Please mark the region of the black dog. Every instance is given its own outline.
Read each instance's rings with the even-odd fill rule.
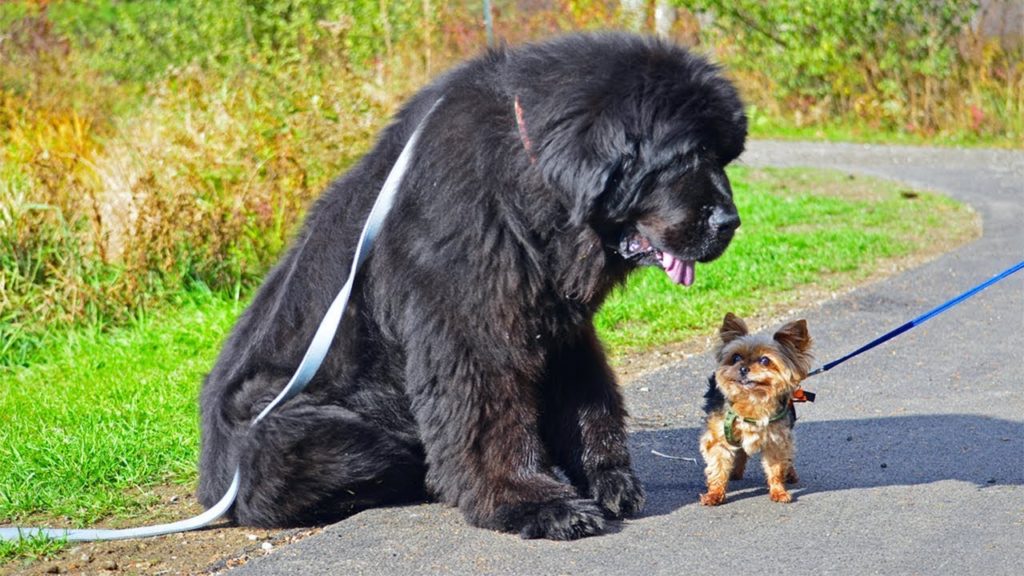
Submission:
[[[433,497],[460,508],[471,524],[533,537],[569,539],[602,533],[607,519],[638,514],[645,501],[627,450],[623,402],[594,331],[592,317],[609,291],[639,265],[660,264],[676,283],[690,284],[696,262],[713,260],[725,250],[739,222],[723,167],[743,151],[747,122],[736,91],[714,66],[674,45],[638,37],[608,34],[571,36],[521,48],[495,50],[452,71],[413,97],[363,160],[329,188],[312,209],[292,247],[268,277],[236,325],[203,388],[199,500],[208,507],[221,497],[238,465],[242,484],[232,515],[238,523],[262,526],[306,524],[336,519],[368,506]],[[283,387],[300,360],[324,312],[346,278],[358,234],[379,189],[408,137],[440,96],[445,99],[427,120],[394,206],[360,275],[347,313],[322,368],[306,390],[250,430],[250,423]],[[554,468],[562,470],[572,485],[557,480]]]

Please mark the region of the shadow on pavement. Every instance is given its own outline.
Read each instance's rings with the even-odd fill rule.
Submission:
[[[796,466],[802,481],[793,488],[794,500],[816,493],[853,489],[916,485],[951,480],[971,483],[980,488],[1024,484],[1024,424],[990,417],[959,414],[906,416],[830,421],[799,421],[796,428],[797,442]],[[698,440],[703,428],[634,431],[630,440],[635,465],[647,492],[648,501],[645,516],[656,516],[670,513],[684,506],[697,505],[698,494],[704,490],[703,463],[698,450]],[[748,465],[745,479],[730,483],[729,503],[767,494],[758,456]],[[697,463],[655,456],[652,449],[671,456],[697,458]]]

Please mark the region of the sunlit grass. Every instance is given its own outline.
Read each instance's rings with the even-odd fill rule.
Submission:
[[[62,333],[36,354],[30,367],[0,370],[0,498],[0,523],[17,522],[35,514],[67,524],[85,525],[112,514],[129,513],[138,507],[142,495],[138,487],[166,482],[193,482],[198,442],[198,392],[202,376],[209,370],[220,342],[242,307],[222,297],[199,294],[180,304],[110,332],[82,329]]]
[[[0,540],[0,562],[15,558],[22,558],[27,562],[49,558],[60,552],[67,544],[62,540],[53,540],[39,535],[12,541]]]

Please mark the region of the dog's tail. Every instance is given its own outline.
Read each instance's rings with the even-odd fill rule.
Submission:
[[[703,410],[708,414],[718,410],[724,409],[726,401],[725,397],[717,385],[715,374],[713,372],[708,379],[708,386],[707,390],[703,396],[705,400]]]

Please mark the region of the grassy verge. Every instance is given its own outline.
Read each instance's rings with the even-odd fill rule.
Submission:
[[[146,487],[167,482],[194,483],[198,450],[197,399],[199,384],[242,306],[230,298],[208,294],[193,294],[176,305],[107,332],[81,329],[59,333],[23,367],[0,369],[0,499],[0,523],[86,525],[102,520],[109,524],[129,524],[149,503]],[[965,207],[942,197],[904,190],[890,183],[833,173],[802,170],[750,170],[738,168],[731,175],[744,223],[727,255],[715,262],[698,267],[696,284],[688,290],[673,286],[659,270],[645,270],[614,294],[598,318],[599,329],[613,359],[711,331],[727,309],[745,315],[790,302],[799,287],[814,283],[828,289],[871,275],[879,261],[920,250],[926,244],[947,244],[971,236],[975,216]],[[0,546],[0,559],[51,554],[54,546],[40,542]]]
[[[241,309],[236,302],[207,294],[193,294],[186,302],[107,333],[94,330],[75,330],[53,338],[28,367],[0,371],[0,471],[0,522],[51,522],[85,526],[112,515],[128,516],[150,503],[139,488],[157,483],[193,481],[198,442],[197,397],[200,380],[213,362],[219,343]]]
[[[803,141],[854,142],[869,144],[893,144],[917,146],[933,146],[979,148],[1021,149],[1023,144],[1020,137],[1012,133],[1002,134],[986,134],[970,133],[965,131],[930,135],[878,127],[843,119],[806,126],[800,126],[790,120],[779,118],[769,118],[754,112],[751,116],[751,138]]]

